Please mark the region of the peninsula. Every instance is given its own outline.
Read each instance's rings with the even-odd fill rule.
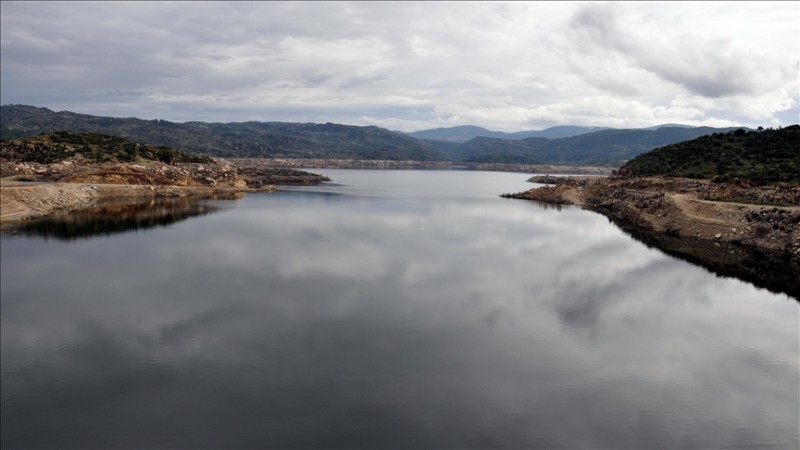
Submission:
[[[800,157],[800,126],[795,125],[778,130],[738,131],[708,136],[660,148],[638,156],[608,177],[534,177],[530,181],[547,184],[521,193],[506,194],[502,197],[533,200],[549,203],[577,205],[604,215],[634,237],[650,245],[708,268],[721,275],[737,276],[762,287],[786,293],[800,299]]]
[[[242,161],[234,162],[223,159],[196,155],[166,147],[134,142],[123,138],[93,133],[61,131],[15,140],[4,140],[0,146],[0,222],[5,224],[95,205],[102,202],[142,199],[185,197],[207,198],[245,192],[267,192],[275,190],[277,185],[311,185],[330,180],[324,176],[294,169],[269,167],[255,162]]]

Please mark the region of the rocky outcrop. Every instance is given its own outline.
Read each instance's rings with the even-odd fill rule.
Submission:
[[[275,185],[312,185],[331,180],[324,176],[294,169],[272,167],[263,160],[238,160],[234,162],[222,159],[217,159],[210,163],[183,163],[169,164],[152,161],[145,161],[134,163],[91,163],[78,160],[64,161],[51,164],[24,162],[0,161],[0,177],[21,181],[32,181],[148,185],[196,186],[205,186],[250,189],[260,189]]]
[[[2,222],[18,221],[89,206],[111,199],[191,197],[206,197],[248,191],[274,192],[277,185],[317,184],[324,181],[329,181],[327,177],[293,169],[275,168],[262,165],[237,165],[229,161],[219,159],[209,163],[182,163],[170,164],[154,161],[141,161],[134,163],[101,163],[87,162],[78,158],[50,164],[12,161],[0,161],[0,174],[2,178],[0,216]]]
[[[800,189],[783,186],[768,186],[748,187],[727,183],[708,183],[705,187],[700,195],[703,199],[710,200],[731,201],[770,205],[795,206],[800,205]]]
[[[266,185],[286,185],[290,186],[305,185],[315,185],[331,180],[326,176],[284,167],[275,167],[269,160],[253,158],[254,159],[239,159],[231,160],[235,165],[237,172],[245,181],[248,187],[257,189]]]

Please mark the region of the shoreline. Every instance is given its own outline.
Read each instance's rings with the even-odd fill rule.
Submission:
[[[610,174],[614,168],[601,166],[588,166],[544,164],[488,163],[481,163],[442,161],[385,160],[332,159],[274,158],[229,158],[236,164],[250,164],[256,162],[274,167],[302,169],[310,168],[353,169],[400,170],[472,170],[513,172],[570,175],[592,175],[605,176]]]
[[[722,276],[735,276],[763,288],[788,294],[800,301],[800,224],[800,205],[797,201],[800,189],[767,187],[742,189],[736,186],[691,179],[641,178],[617,178],[563,177],[557,184],[541,186],[517,194],[503,194],[502,197],[530,200],[551,204],[574,205],[604,215],[627,234],[647,245],[706,268]]]
[[[800,300],[800,199],[800,188],[747,188],[695,179],[602,177],[592,173],[568,176],[538,175],[529,180],[543,185],[515,194],[502,194],[501,197],[538,201],[547,204],[574,205],[604,215],[632,238],[725,276],[734,276],[770,290],[785,293]],[[76,164],[37,165],[29,163],[4,163],[4,176],[0,181],[0,226],[4,229],[24,221],[99,206],[137,202],[155,199],[234,197],[250,192],[274,192],[278,185],[307,185],[328,181],[327,177],[278,166],[284,160],[240,159],[236,160],[219,160],[213,165],[188,164],[176,165],[132,163],[123,164],[83,166]],[[342,161],[334,161],[333,167],[344,168]],[[295,160],[306,164],[309,160]]]
[[[145,201],[149,199],[190,197],[200,199],[218,196],[230,196],[251,192],[271,192],[277,190],[277,186],[318,184],[329,179],[325,176],[292,169],[271,167],[258,161],[233,163],[220,158],[210,163],[182,163],[170,164],[154,161],[139,161],[131,163],[90,163],[77,159],[48,164],[30,162],[0,161],[0,224],[5,225],[114,202]]]
[[[0,161],[0,226],[96,206],[102,202],[120,202],[164,198],[193,197],[198,199],[250,192],[273,192],[278,186],[311,185],[330,180],[326,177],[296,169],[320,168],[436,170],[485,170],[536,173],[550,173],[597,176],[607,175],[611,169],[606,167],[549,165],[463,163],[432,161],[356,160],[242,158],[218,158],[209,164],[189,163],[169,164],[150,161],[140,161],[133,163],[86,163],[79,160],[71,160],[48,164],[26,162]]]
[[[276,186],[271,185],[256,189],[229,187],[182,186],[168,185],[146,185],[56,182],[24,182],[9,180],[0,180],[0,226],[6,226],[25,221],[111,203],[123,203],[138,200],[180,198],[192,198],[201,199],[219,196],[228,196],[250,192],[271,192],[277,190]]]

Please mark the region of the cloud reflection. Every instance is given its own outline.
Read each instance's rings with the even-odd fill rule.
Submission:
[[[797,305],[733,279],[723,279],[631,240],[601,216],[574,209],[557,211],[497,198],[372,198],[345,196],[318,202],[293,201],[292,195],[247,197],[229,210],[142,234],[121,234],[114,239],[58,243],[3,237],[2,254],[2,371],[2,445],[9,448],[22,446],[256,448],[272,447],[535,448],[714,448],[767,445],[787,447],[797,444],[798,399],[786,393],[798,384]]]

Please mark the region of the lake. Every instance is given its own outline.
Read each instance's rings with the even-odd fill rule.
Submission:
[[[314,169],[334,182],[312,187],[293,187],[231,200],[156,202],[124,214],[114,210],[42,221],[0,238],[2,448],[302,448],[791,449],[800,446],[800,303],[785,294],[775,294],[734,278],[723,278],[634,240],[600,215],[573,207],[554,207],[497,196],[530,188],[529,174],[461,171],[386,171]]]

